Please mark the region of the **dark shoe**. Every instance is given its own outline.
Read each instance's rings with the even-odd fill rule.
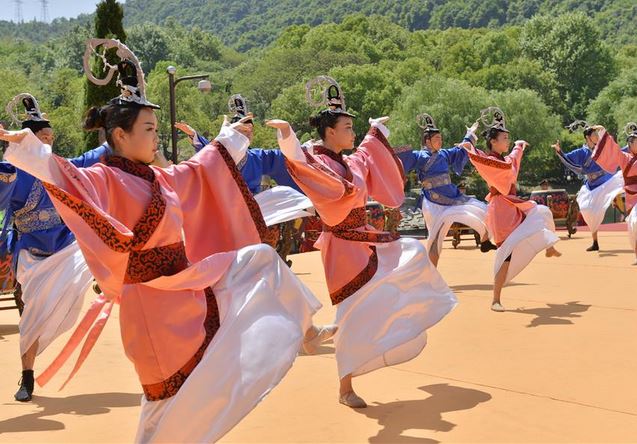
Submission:
[[[594,241],[592,245],[588,248],[585,250],[589,252],[594,251],[599,251],[599,246],[597,241]]]
[[[22,370],[22,377],[19,383],[20,384],[20,388],[14,396],[16,401],[27,402],[31,400],[34,388],[34,374],[33,370]]]
[[[486,240],[486,241],[481,242],[480,246],[480,250],[482,253],[486,253],[492,250],[497,250],[497,246],[493,244],[490,240]]]
[[[291,268],[292,266],[292,261],[290,260],[286,260],[285,262],[288,267]]]

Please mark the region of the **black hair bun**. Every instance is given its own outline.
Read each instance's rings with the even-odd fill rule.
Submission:
[[[88,111],[84,120],[83,129],[88,131],[97,130],[104,127],[105,123],[105,112],[103,108],[95,107],[91,107]]]
[[[319,128],[321,125],[322,116],[320,115],[313,115],[315,116],[311,116],[309,120],[309,123],[312,128]]]

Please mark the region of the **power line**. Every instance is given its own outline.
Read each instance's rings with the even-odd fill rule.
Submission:
[[[22,6],[23,0],[14,0],[15,12],[15,22],[18,23],[22,23],[23,21],[22,10]]]
[[[48,4],[48,0],[40,0],[41,6],[41,21],[44,23],[48,23],[49,19]]]

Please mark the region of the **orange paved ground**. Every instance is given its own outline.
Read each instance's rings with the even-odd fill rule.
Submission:
[[[625,232],[600,233],[602,253],[584,253],[590,242],[588,233],[578,233],[574,239],[558,243],[565,256],[558,260],[539,257],[505,290],[503,302],[512,312],[490,313],[492,254],[482,255],[465,240],[457,251],[446,244],[439,268],[461,301],[455,311],[430,331],[429,344],[421,356],[403,365],[378,371],[354,380],[359,392],[371,406],[359,412],[338,405],[336,371],[332,345],[324,346],[322,355],[299,358],[285,380],[239,425],[225,437],[224,442],[588,442],[637,442],[637,282],[637,267],[633,267]],[[111,320],[91,357],[75,380],[62,392],[56,391],[61,379],[45,389],[39,389],[32,403],[22,404],[12,401],[19,375],[17,312],[0,312],[0,438],[0,442],[129,442],[133,439],[139,410],[140,391],[131,366],[122,353],[116,315]],[[293,257],[293,269],[327,306],[317,316],[318,322],[330,322],[334,312],[328,302],[319,256],[314,253]],[[60,345],[59,341],[42,355],[37,367],[41,369]]]

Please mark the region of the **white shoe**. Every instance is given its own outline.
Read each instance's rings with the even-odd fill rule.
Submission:
[[[338,397],[340,401],[338,402],[351,408],[366,408],[367,406],[366,402],[354,392],[352,391]]]
[[[302,346],[302,349],[305,354],[310,355],[315,354],[322,343],[330,339],[334,336],[338,329],[337,325],[333,324],[327,324],[329,325],[324,325],[318,328],[317,334],[312,338],[304,342]]]
[[[496,302],[492,304],[491,309],[492,311],[499,312],[504,312],[506,311],[504,307],[498,302]]]

